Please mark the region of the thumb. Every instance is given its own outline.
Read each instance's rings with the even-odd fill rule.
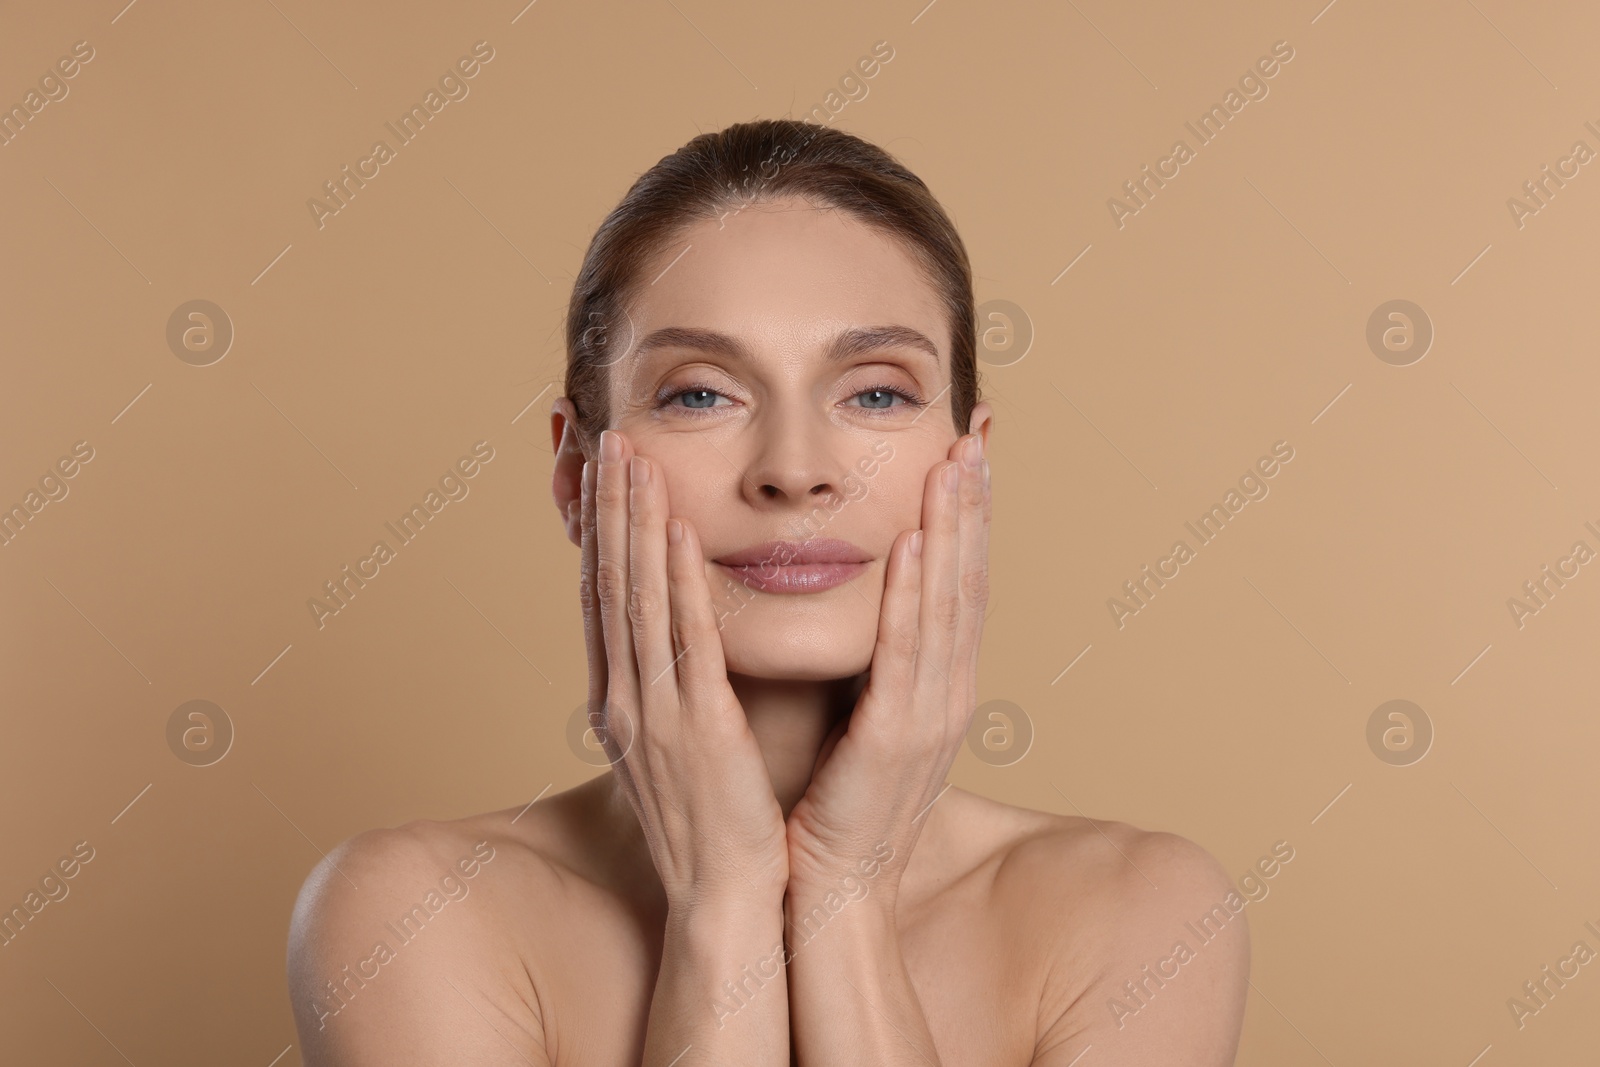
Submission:
[[[831,729],[821,745],[817,759],[814,764],[812,775],[814,778],[846,732],[850,723],[851,715],[847,713],[840,718]]]

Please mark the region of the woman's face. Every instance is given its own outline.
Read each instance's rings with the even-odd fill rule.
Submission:
[[[609,368],[612,425],[663,472],[671,514],[690,522],[699,535],[729,671],[754,677],[819,680],[854,676],[870,667],[888,558],[898,533],[920,527],[925,481],[958,437],[951,415],[949,335],[944,314],[929,280],[899,243],[842,213],[788,198],[694,225],[644,272],[648,281],[628,315],[618,361]],[[832,550],[831,567],[765,544],[793,541],[804,552]],[[969,427],[987,440],[991,410],[980,402]],[[739,567],[736,552],[763,562]]]

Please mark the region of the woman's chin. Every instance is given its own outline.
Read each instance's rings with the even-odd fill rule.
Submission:
[[[752,635],[728,635],[725,631],[723,642],[727,672],[753,678],[798,681],[830,681],[858,675],[870,668],[872,644],[869,640],[864,647],[859,642],[845,643],[836,635],[820,648],[815,642],[787,644],[780,640],[762,640]]]

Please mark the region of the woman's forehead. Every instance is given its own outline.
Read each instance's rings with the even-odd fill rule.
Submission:
[[[636,340],[671,327],[706,329],[744,340],[749,347],[819,352],[850,329],[897,326],[924,334],[938,346],[941,362],[948,362],[948,329],[941,312],[942,303],[925,271],[900,241],[839,211],[798,204],[751,206],[721,219],[697,221],[647,267],[630,310]]]

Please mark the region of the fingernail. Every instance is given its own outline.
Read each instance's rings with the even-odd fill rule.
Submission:
[[[621,459],[622,452],[619,435],[612,431],[606,430],[601,433],[600,448],[602,462],[615,462]]]
[[[643,486],[648,485],[650,475],[648,462],[642,457],[635,455],[632,459],[630,466],[630,474],[631,484],[635,486]]]
[[[945,468],[943,476],[943,483],[946,490],[950,492],[954,492],[958,485],[958,468],[956,464],[952,463]]]
[[[913,532],[909,542],[910,553],[913,558],[918,558],[922,555],[923,537],[923,531],[919,529]]]
[[[681,542],[683,535],[683,531],[681,523],[675,519],[668,519],[666,526],[667,537],[670,544],[677,544]]]
[[[972,435],[967,440],[962,449],[962,459],[965,466],[970,469],[976,469],[981,458],[981,448],[978,436]]]
[[[982,461],[981,468],[983,483],[986,490],[990,487],[990,470],[989,463],[986,458]]]

